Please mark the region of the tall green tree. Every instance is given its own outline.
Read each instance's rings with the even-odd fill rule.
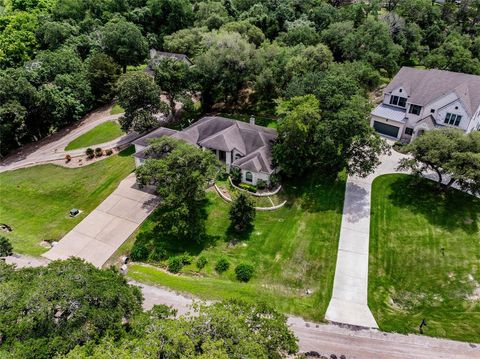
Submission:
[[[183,96],[187,96],[190,90],[194,89],[194,76],[190,66],[186,62],[168,58],[162,60],[154,67],[155,77],[155,81],[160,88],[165,91],[169,102],[171,115],[175,115],[176,111],[176,102],[180,100]]]
[[[209,182],[214,179],[219,164],[211,151],[204,151],[181,140],[169,137],[163,137],[152,142],[146,153],[147,158],[143,164],[136,169],[137,181],[143,185],[154,184],[161,199],[159,207],[157,228],[155,230],[159,241],[171,240],[200,242],[205,237],[205,214],[203,209],[205,197],[205,190]]]
[[[152,15],[151,22],[153,28],[149,29],[153,33],[159,34],[160,38],[160,45],[163,41],[163,37],[171,34],[179,30],[188,28],[192,25],[194,16],[192,6],[188,0],[147,0],[147,7]]]
[[[17,12],[7,15],[0,14],[0,68],[13,67],[20,65],[32,58],[38,46],[38,43],[35,34],[38,19],[35,14],[24,12]]]
[[[141,310],[142,297],[139,288],[128,285],[124,277],[114,270],[101,270],[78,259],[71,259],[64,261],[54,261],[43,267],[18,269],[16,270],[0,261],[0,313],[0,333],[2,340],[0,351],[4,350],[15,358],[36,359],[51,358],[57,355],[65,354],[76,346],[94,342],[107,334],[118,337],[125,333],[125,323]]]
[[[120,105],[125,111],[125,115],[120,119],[120,123],[124,131],[135,131],[142,133],[150,130],[158,126],[158,122],[153,115],[165,109],[166,105],[160,101],[161,91],[150,76],[143,72],[133,72],[124,75],[119,79],[117,91],[117,98]]]
[[[473,74],[480,75],[480,59],[474,56],[470,50],[471,44],[471,40],[467,37],[463,37],[457,33],[453,33],[447,37],[442,45],[438,48],[432,51],[425,57],[424,62],[427,67]]]
[[[114,96],[116,83],[120,75],[120,68],[111,57],[101,52],[98,52],[91,55],[86,61],[87,65],[88,77],[96,103],[103,104],[112,100]]]
[[[92,348],[78,347],[69,354],[67,358],[88,358],[105,359],[114,357],[120,359],[136,357],[147,359],[162,358],[213,358],[217,359],[238,358],[285,358],[295,354],[298,350],[297,340],[286,323],[286,316],[275,311],[265,304],[261,303],[252,303],[239,300],[229,300],[208,306],[202,305],[196,308],[193,315],[184,316],[178,319],[173,319],[170,310],[163,308],[154,308],[150,313],[132,324],[132,334],[124,339],[115,342],[113,338],[108,338]]]
[[[147,43],[140,30],[136,25],[130,22],[121,19],[119,20],[109,22],[102,30],[104,51],[113,58],[117,63],[121,65],[124,73],[125,73],[128,65],[140,65],[146,60],[148,51]]]
[[[239,232],[244,232],[248,229],[252,227],[256,215],[256,211],[253,202],[249,196],[243,193],[239,193],[235,198],[232,203],[229,211],[229,215],[232,227]]]
[[[202,93],[202,104],[207,110],[217,101],[223,101],[234,104],[238,102],[240,91],[251,77],[253,72],[254,45],[249,43],[238,33],[221,33],[212,33],[207,36],[203,40],[207,48],[206,52],[202,54],[195,59],[196,68]]]
[[[446,188],[448,188],[455,184],[461,188],[476,194],[480,193],[480,132],[476,131],[466,135],[461,130],[449,128],[427,131],[425,134],[415,139],[415,140],[405,148],[413,157],[402,159],[398,169],[408,170],[417,175],[425,175],[432,171],[436,173],[438,182],[441,184],[447,181]]]
[[[367,120],[369,111],[369,107],[364,99],[359,96],[354,96],[349,103],[336,113],[330,115],[330,111],[321,112],[320,102],[312,94],[300,97],[278,101],[277,114],[282,117],[278,129],[278,137],[273,148],[273,157],[276,164],[289,176],[298,176],[307,172],[319,172],[332,175],[346,168],[347,173],[364,177],[373,172],[379,162],[378,156],[387,151],[388,147],[385,143],[370,127]]]

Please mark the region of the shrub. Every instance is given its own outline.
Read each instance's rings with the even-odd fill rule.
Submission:
[[[160,244],[156,244],[154,250],[149,254],[148,259],[152,261],[159,261],[166,258],[167,254],[164,243],[158,243]]]
[[[13,247],[10,242],[9,239],[3,236],[0,236],[0,257],[3,257],[8,256],[13,254]]]
[[[216,178],[220,181],[223,181],[227,179],[229,174],[228,173],[225,166],[222,166],[218,173],[217,174]]]
[[[170,257],[168,260],[168,271],[172,273],[179,273],[183,266],[182,258],[180,256],[176,256],[174,257]]]
[[[268,184],[265,180],[259,179],[257,181],[257,189],[263,189],[267,188]]]
[[[241,181],[242,176],[240,168],[236,167],[232,167],[230,170],[230,176],[232,180],[232,182],[236,185],[238,185]]]
[[[240,182],[239,187],[253,193],[255,193],[257,192],[257,188],[255,186],[245,183],[241,183]]]
[[[182,264],[185,265],[191,264],[193,260],[192,255],[191,257],[188,253],[184,253],[184,254],[180,256],[181,260],[182,260]]]
[[[235,271],[236,278],[240,281],[244,282],[248,282],[251,278],[253,276],[254,270],[253,266],[251,265],[242,263],[236,266]]]
[[[243,232],[247,229],[251,227],[256,215],[256,211],[254,207],[253,201],[251,200],[250,196],[244,193],[240,193],[233,201],[229,211],[229,216],[232,226],[235,230],[239,232]]]
[[[136,241],[133,246],[130,255],[132,260],[135,261],[141,261],[147,259],[148,255],[149,255],[149,251],[145,245]]]
[[[71,161],[71,157],[68,153],[65,157],[66,164],[67,163]]]
[[[197,259],[196,264],[197,268],[200,270],[204,268],[208,262],[205,256],[201,256]]]
[[[98,147],[98,148],[95,149],[95,156],[97,157],[101,157],[103,155],[103,151],[102,149]]]
[[[113,150],[111,149],[107,149],[105,152],[106,156],[109,156],[113,154]]]
[[[87,148],[85,154],[86,152],[87,157],[90,159],[92,159],[94,157],[95,153],[93,149],[91,148]]]
[[[270,188],[274,188],[278,186],[280,183],[280,181],[281,179],[279,174],[272,174],[270,177]]]
[[[220,274],[228,270],[230,266],[230,263],[224,258],[222,258],[218,260],[215,266],[215,270]]]

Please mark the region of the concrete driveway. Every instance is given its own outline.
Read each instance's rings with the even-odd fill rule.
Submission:
[[[135,175],[131,174],[119,184],[118,188],[82,221],[66,235],[51,249],[42,255],[50,260],[65,259],[73,256],[82,258],[100,268],[128,238],[156,207],[159,199],[152,192],[138,189],[135,182]]]
[[[360,178],[356,176],[349,176],[347,181],[342,219],[332,297],[326,312],[325,318],[329,321],[339,323],[368,328],[379,328],[368,306],[368,275],[371,189],[372,183],[375,178],[381,175],[399,172],[396,169],[400,160],[406,156],[392,150],[392,154],[381,156],[381,163],[377,168],[374,173],[365,178]]]

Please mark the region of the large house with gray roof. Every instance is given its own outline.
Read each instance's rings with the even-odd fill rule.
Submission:
[[[376,107],[371,113],[371,125],[380,133],[388,137],[407,143],[426,131],[443,127],[451,127],[461,129],[467,133],[480,129],[480,76],[433,69],[425,70],[406,67],[402,67],[401,69],[384,90],[383,102]]]
[[[229,171],[233,167],[237,167],[241,170],[243,182],[256,185],[259,179],[270,183],[270,176],[276,171],[272,164],[271,147],[277,135],[276,130],[256,125],[253,120],[249,123],[216,116],[209,116],[203,118],[181,131],[177,131],[162,127],[157,129],[133,142],[136,150],[134,157],[138,167],[147,157],[147,150],[150,140],[164,136],[169,136],[180,139],[206,150],[212,151],[220,161],[224,163]]]

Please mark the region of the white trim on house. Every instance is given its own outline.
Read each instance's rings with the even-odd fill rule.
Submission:
[[[480,76],[471,75],[438,70],[422,70],[404,67],[399,72],[385,89],[382,103],[371,111],[371,126],[377,129],[377,131],[388,137],[405,142],[409,142],[424,131],[442,127],[451,127],[460,129],[468,133],[475,130],[480,130]],[[406,98],[405,108],[389,102],[392,96],[398,96]],[[448,113],[457,116],[461,116],[459,121],[451,123],[444,123]],[[419,106],[421,111],[417,114],[409,112],[412,105]],[[396,136],[394,127],[399,128]]]

